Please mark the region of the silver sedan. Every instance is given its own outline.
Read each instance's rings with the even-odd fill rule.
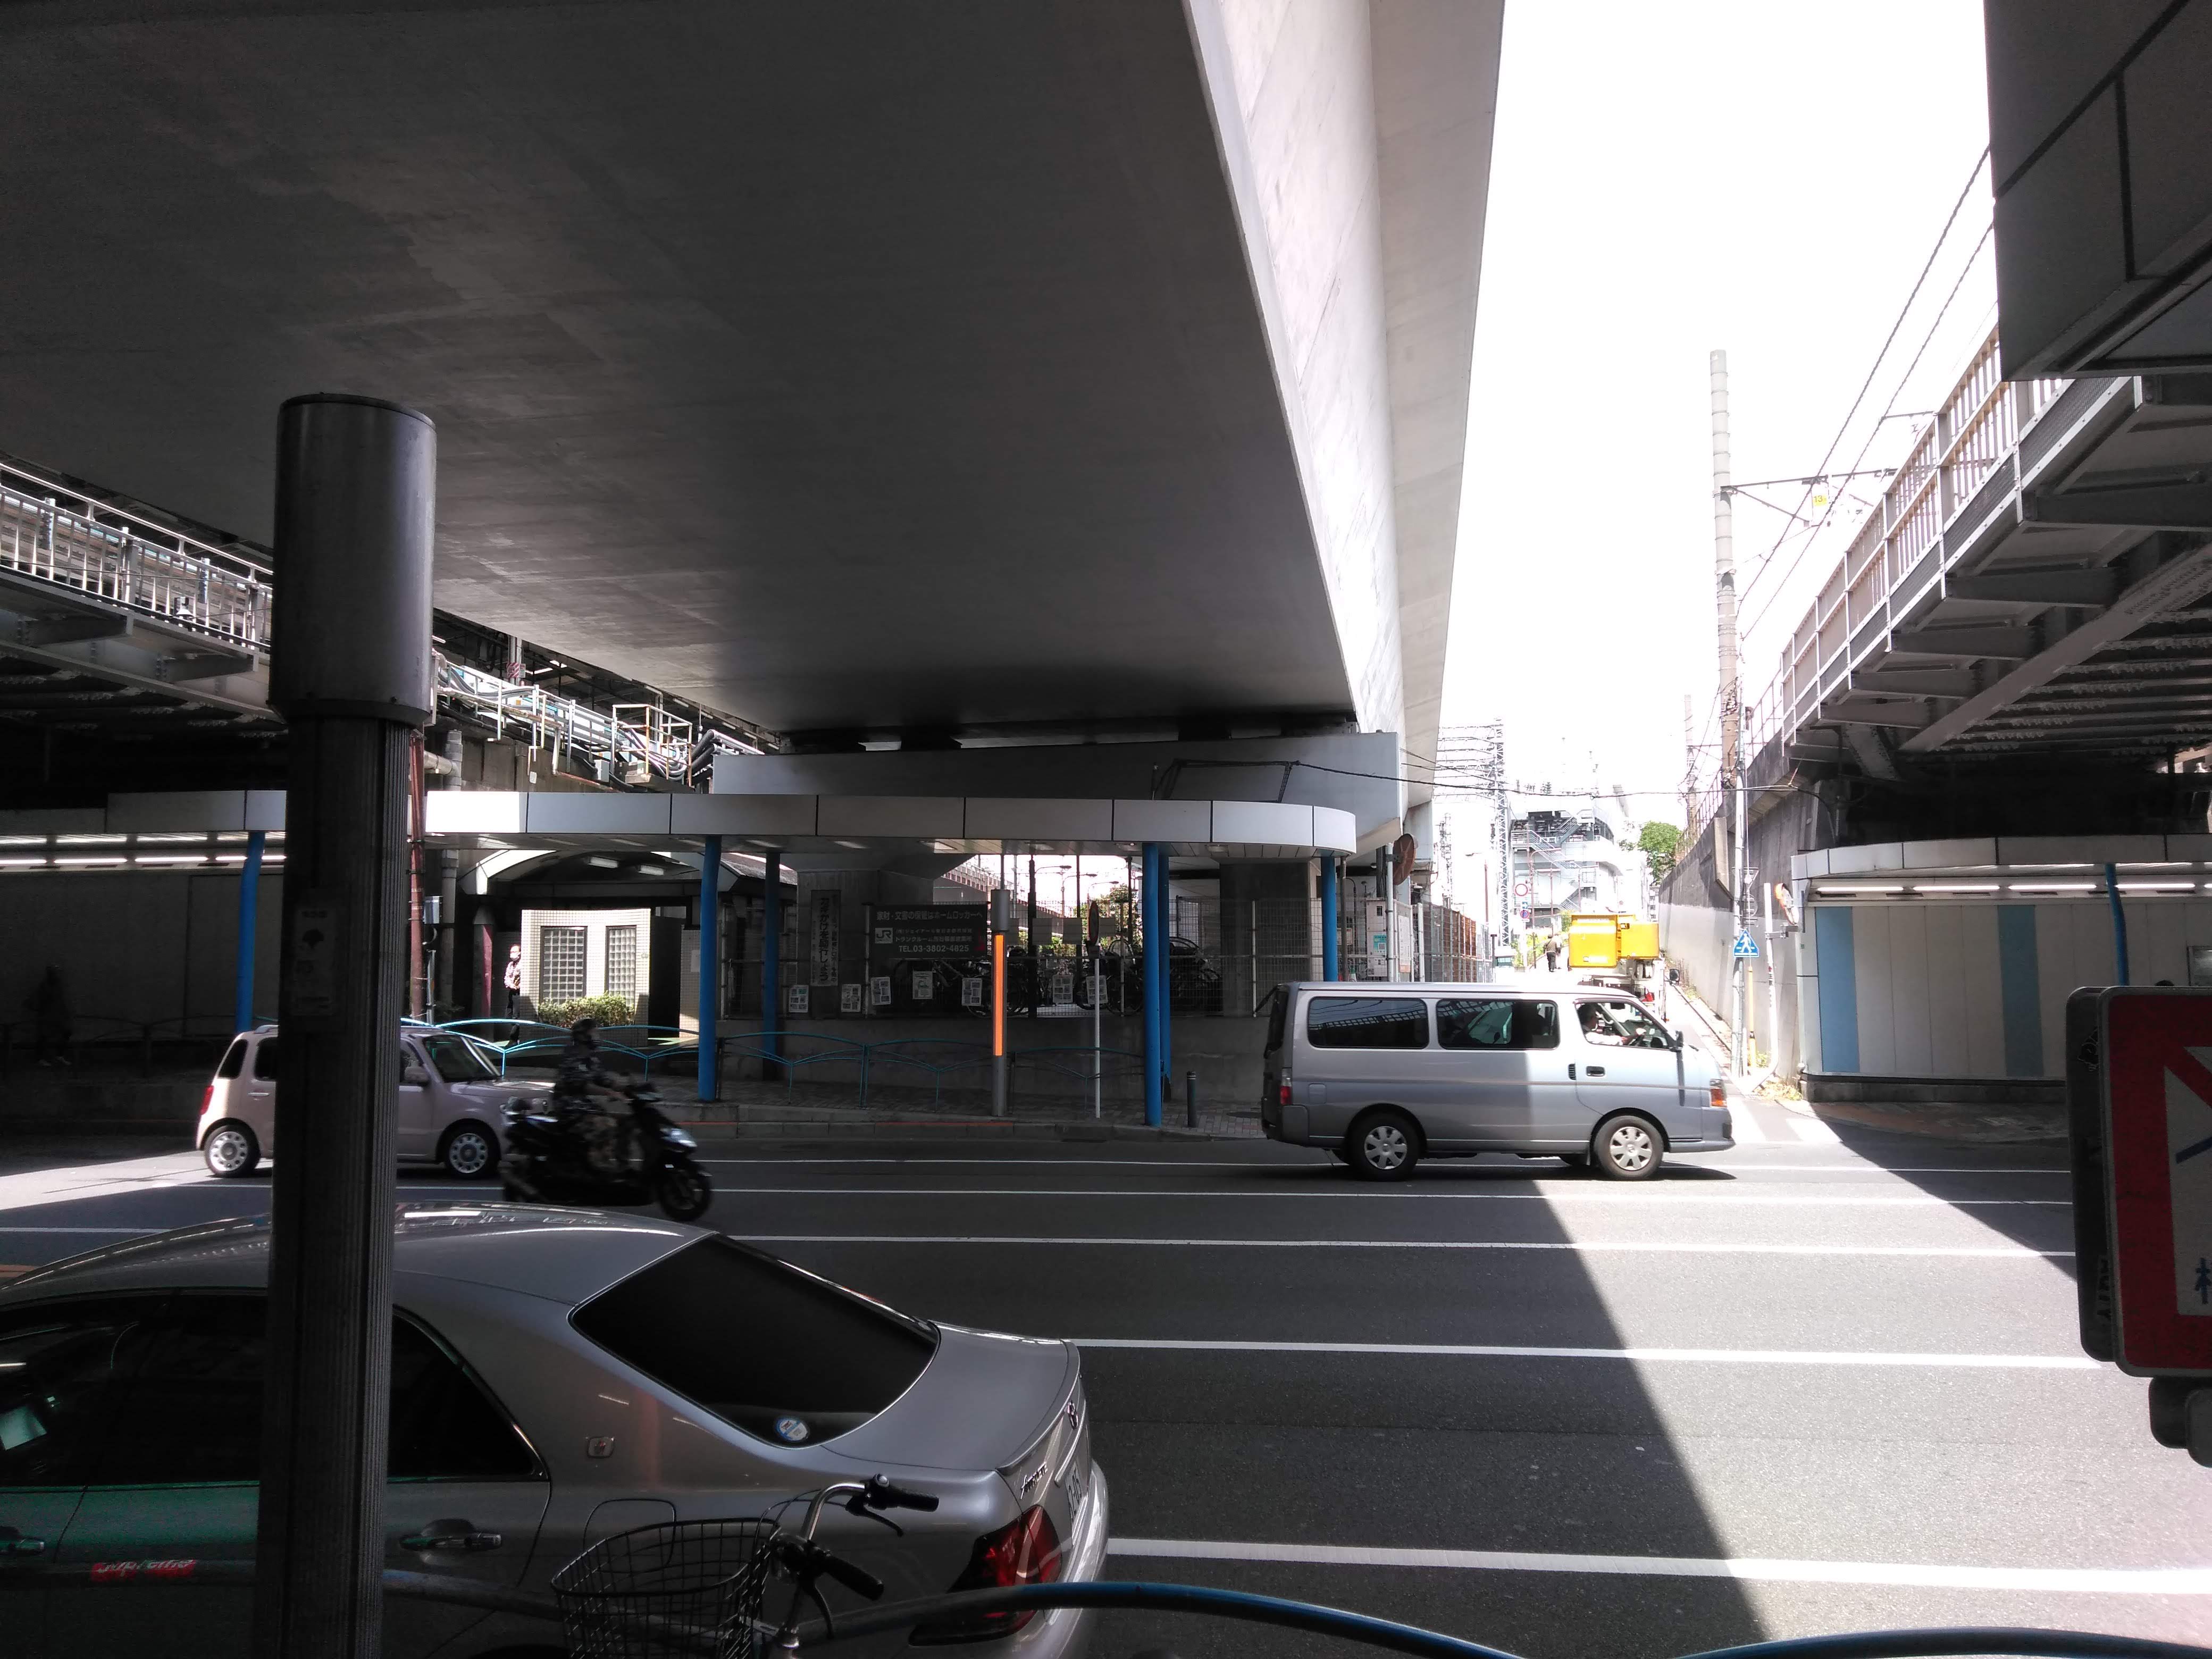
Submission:
[[[885,1582],[888,1601],[1006,1584],[1095,1577],[1106,1549],[1108,1490],[1094,1462],[1077,1352],[1068,1344],[928,1323],[719,1235],[676,1223],[586,1211],[483,1204],[405,1208],[397,1223],[387,1565],[542,1591],[556,1569],[600,1537],[670,1521],[775,1514],[822,1485],[878,1474],[940,1500],[936,1511],[884,1520],[829,1510],[823,1541]],[[234,1656],[246,1646],[251,1593],[179,1564],[250,1562],[255,1533],[268,1230],[254,1220],[191,1228],[104,1249],[26,1274],[0,1291],[0,1586],[8,1595],[13,1659],[92,1653]],[[532,1658],[560,1653],[557,1630],[525,1617],[391,1596],[386,1653]],[[911,1639],[1019,1659],[1059,1659],[1081,1652],[1089,1615],[1063,1609],[911,1632]],[[849,1650],[890,1654],[910,1640],[897,1632]]]

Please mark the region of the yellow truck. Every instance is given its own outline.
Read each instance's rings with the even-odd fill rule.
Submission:
[[[1653,1000],[1656,987],[1656,967],[1660,954],[1657,926],[1622,915],[1577,913],[1565,917],[1569,969],[1595,970],[1607,981],[1618,983],[1647,1000]]]

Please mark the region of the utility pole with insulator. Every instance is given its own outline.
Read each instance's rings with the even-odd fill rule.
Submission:
[[[1734,952],[1733,938],[1746,933],[1749,921],[1745,894],[1746,817],[1742,772],[1740,676],[1741,656],[1732,520],[1732,479],[1725,350],[1715,349],[1710,358],[1716,580],[1722,732],[1723,808],[1728,814],[1729,891],[1735,926],[1732,931],[1729,1009],[1731,1073],[1741,1079],[1747,1072],[1745,1033],[1748,1022],[1750,981],[1744,959]]]

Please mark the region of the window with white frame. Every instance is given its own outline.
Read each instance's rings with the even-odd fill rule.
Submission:
[[[605,934],[605,991],[607,995],[634,1002],[637,993],[637,946],[638,929],[635,925],[616,925],[606,927]]]
[[[542,1004],[562,1003],[583,997],[586,989],[586,960],[587,930],[584,926],[546,925],[538,928],[537,955],[538,1001]]]

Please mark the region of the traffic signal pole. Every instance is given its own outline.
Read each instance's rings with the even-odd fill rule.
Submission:
[[[399,1036],[410,975],[408,849],[411,745],[432,714],[431,585],[436,441],[428,417],[375,398],[322,395],[292,399],[281,410],[275,523],[276,561],[270,699],[289,726],[276,1164],[271,1204],[266,1372],[251,1652],[258,1659],[378,1659],[381,1641]]]

